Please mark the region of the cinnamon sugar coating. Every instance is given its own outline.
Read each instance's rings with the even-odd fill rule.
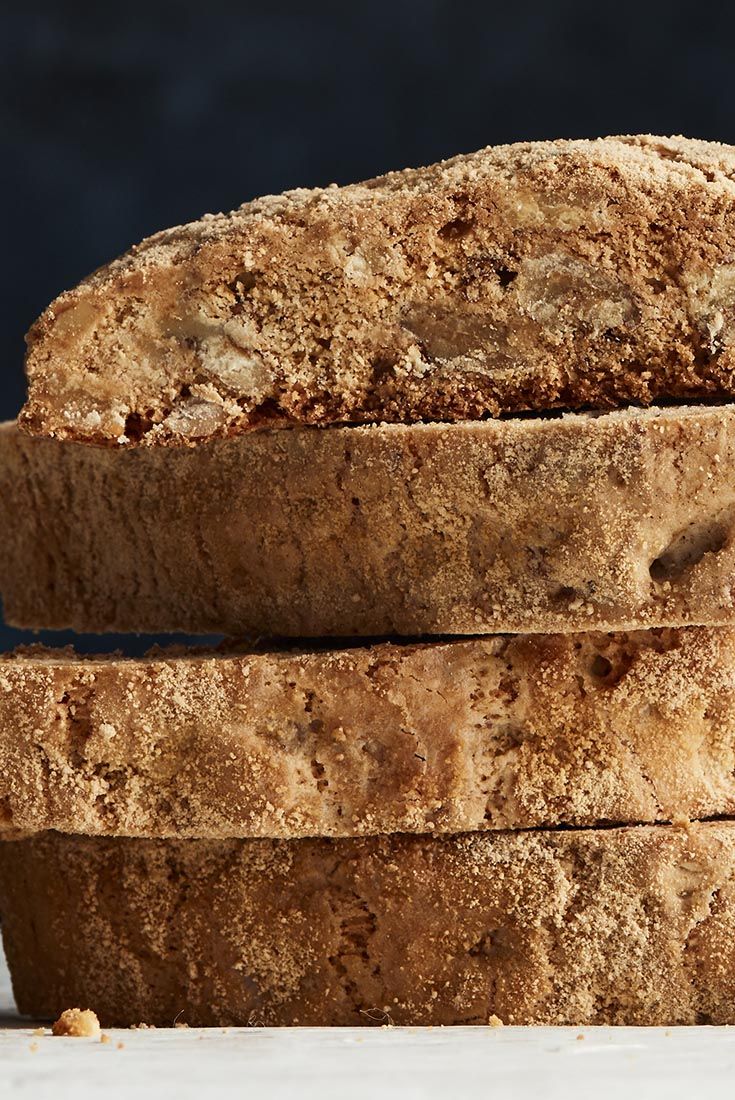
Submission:
[[[29,332],[27,362],[30,391],[21,422],[34,433],[101,443],[191,443],[269,425],[467,419],[530,410],[647,404],[662,398],[732,397],[735,392],[735,152],[731,146],[679,138],[641,136],[507,145],[342,188],[291,191],[156,234],[55,300]]]
[[[50,1018],[68,1003],[93,1003],[103,1026],[148,1024],[233,1025],[485,1024],[493,1014],[508,1024],[591,1024],[664,1025],[735,1022],[732,991],[735,980],[735,824],[724,822],[681,827],[657,826],[604,830],[479,834],[445,837],[384,836],[349,840],[136,840],[70,837],[52,833],[0,845],[0,891],[3,935],[20,1012]]]
[[[397,832],[423,833],[680,819],[735,813],[735,630],[690,628],[614,635],[596,634],[478,638],[464,641],[308,651],[188,653],[162,651],[143,659],[81,658],[71,652],[33,648],[0,659],[0,829],[136,836],[249,837],[345,836]]]
[[[557,632],[734,622],[735,616],[735,406],[728,405],[456,424],[398,425],[260,432],[195,448],[139,448],[123,452],[25,436],[10,424],[0,429],[0,586],[6,618],[12,625],[83,630],[183,631],[294,637]]]

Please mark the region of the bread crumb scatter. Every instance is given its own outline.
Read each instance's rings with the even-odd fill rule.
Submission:
[[[96,1013],[89,1009],[83,1010],[76,1008],[64,1010],[52,1026],[52,1032],[53,1036],[77,1037],[98,1037],[100,1033],[100,1025]]]
[[[494,1028],[499,1028],[504,1026],[504,1023],[497,1015],[493,1014],[489,1016],[487,1023],[489,1027]]]

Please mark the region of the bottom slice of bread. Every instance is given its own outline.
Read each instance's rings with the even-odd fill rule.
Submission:
[[[721,822],[678,827],[664,826],[425,837],[403,835],[337,840],[155,840],[72,837],[52,832],[0,844],[0,890],[3,934],[20,1012],[45,1018],[74,1005],[93,1008],[104,1025],[157,1024],[225,1025],[486,1024],[492,1015],[513,1024],[646,1024],[735,1023],[735,823]]]

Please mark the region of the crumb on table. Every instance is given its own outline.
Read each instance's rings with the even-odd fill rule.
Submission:
[[[98,1037],[100,1033],[100,1025],[97,1015],[90,1009],[82,1010],[78,1008],[64,1010],[52,1026],[52,1034],[56,1036],[79,1037]]]

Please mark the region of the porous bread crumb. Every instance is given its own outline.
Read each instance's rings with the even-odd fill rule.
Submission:
[[[495,1014],[506,1024],[628,1025],[723,1024],[734,1023],[735,820],[693,824],[689,830],[662,826],[513,832],[436,837],[398,835],[336,840],[163,840],[94,839],[49,833],[0,845],[0,889],[4,898],[3,927],[20,1012],[44,1015],[58,996],[79,1000],[84,987],[108,1027],[143,1018],[168,1027],[184,1002],[191,1026],[247,1025],[254,1013],[265,1026],[367,1026],[391,1022],[397,1025],[483,1025]],[[86,935],[75,934],[83,918]]]
[[[634,136],[505,145],[342,188],[303,189],[258,199],[233,212],[158,233],[54,301],[28,334],[29,395],[22,421],[34,432],[100,443],[190,443],[269,425],[464,419],[528,410],[646,404],[661,398],[719,398],[735,394],[735,150],[730,146],[675,137]]]
[[[213,650],[157,649],[146,658],[88,657],[32,645],[0,659],[0,833],[13,830],[122,835],[223,837],[445,833],[560,825],[672,820],[684,828],[692,818],[735,814],[735,628],[690,627],[635,632],[508,636],[337,647],[233,646]],[[117,727],[114,740],[103,735],[108,723]]]
[[[24,627],[292,637],[475,634],[624,629],[735,622],[735,405],[719,407],[674,408],[459,424],[403,425],[263,432],[198,448],[148,449],[125,453],[26,437],[10,424],[0,430],[0,593],[7,622]]]
[[[96,1037],[100,1035],[100,1026],[98,1018],[94,1011],[87,1009],[72,1008],[64,1010],[52,1026],[52,1034],[56,1036],[77,1037]]]
[[[497,1015],[493,1014],[489,1016],[487,1023],[489,1027],[494,1028],[504,1027],[504,1023]]]

